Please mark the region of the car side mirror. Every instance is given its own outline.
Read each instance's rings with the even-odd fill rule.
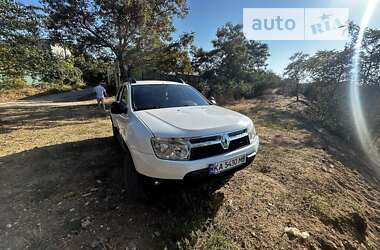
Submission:
[[[216,105],[217,104],[215,99],[212,95],[210,98],[210,100],[209,100],[212,105]]]
[[[121,104],[117,102],[113,102],[111,105],[111,113],[114,114],[120,114],[127,113],[127,109],[128,110],[126,106],[122,105]]]
[[[119,111],[119,103],[117,102],[113,102],[111,105],[111,113],[114,114],[120,114]]]

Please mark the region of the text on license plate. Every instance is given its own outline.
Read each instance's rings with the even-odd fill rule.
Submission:
[[[244,154],[230,159],[219,162],[212,164],[210,164],[209,169],[209,174],[212,175],[220,173],[238,166],[245,163],[246,161],[246,155]]]

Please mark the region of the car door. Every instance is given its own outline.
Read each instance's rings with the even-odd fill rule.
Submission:
[[[126,131],[128,119],[128,87],[126,86],[124,86],[119,96],[119,104],[122,110],[124,110],[126,111],[119,114],[116,116],[116,120],[119,130],[119,132],[125,142],[126,140]]]

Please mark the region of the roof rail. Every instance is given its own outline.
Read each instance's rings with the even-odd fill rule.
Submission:
[[[130,82],[132,85],[132,83],[136,83],[136,80],[133,78],[129,78],[127,82]]]

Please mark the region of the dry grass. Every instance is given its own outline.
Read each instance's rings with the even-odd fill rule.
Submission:
[[[0,103],[5,103],[5,102],[18,100],[26,97],[35,95],[40,94],[46,92],[46,89],[41,88],[27,87],[23,87],[25,88],[15,89],[4,89],[0,90]]]
[[[80,88],[82,88],[86,86],[83,84],[76,84],[74,85],[51,86],[44,86],[38,87],[26,86],[17,88],[7,89],[0,89],[0,103],[4,103],[12,101],[12,102],[15,101],[29,97],[33,97],[44,96],[59,93],[66,92]]]

